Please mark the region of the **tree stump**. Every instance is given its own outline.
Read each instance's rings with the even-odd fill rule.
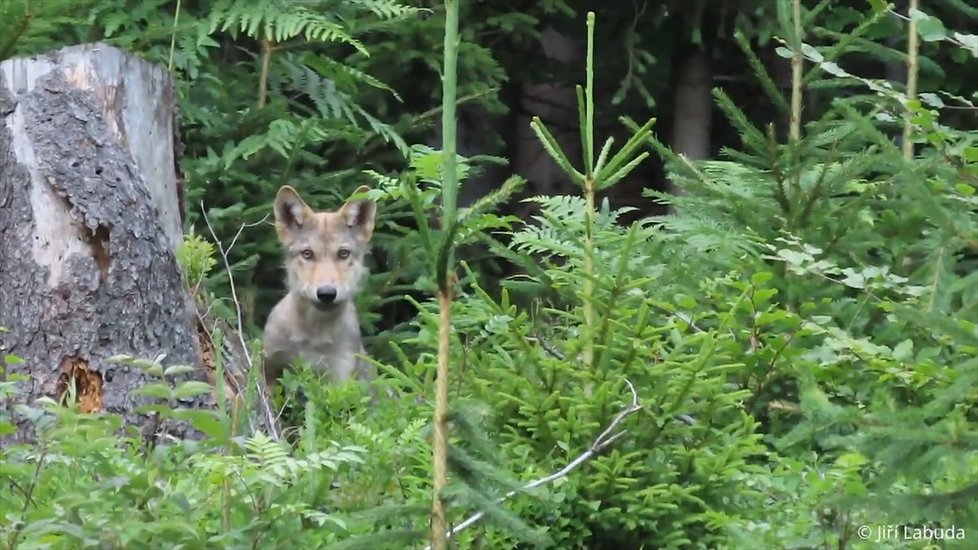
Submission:
[[[170,76],[165,70],[103,43],[66,48],[46,55],[0,62],[0,328],[0,363],[6,353],[21,357],[25,362],[6,366],[7,372],[29,376],[17,400],[26,403],[44,395],[61,401],[72,386],[81,411],[120,413],[128,423],[147,421],[133,409],[147,402],[131,393],[148,380],[144,370],[106,360],[119,353],[151,359],[165,353],[164,365],[182,364],[198,367],[184,378],[205,380],[197,338],[197,317],[173,251],[182,240],[180,191],[175,168],[174,97]],[[33,437],[24,419],[14,416],[20,440]],[[210,394],[186,401],[183,406],[203,406],[214,400]]]

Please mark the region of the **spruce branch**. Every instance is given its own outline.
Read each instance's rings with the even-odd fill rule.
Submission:
[[[754,51],[748,39],[742,31],[738,30],[734,33],[735,41],[739,46],[755,76],[757,77],[761,86],[764,91],[781,113],[788,113],[791,109],[783,94],[774,81],[764,64]]]
[[[531,129],[537,137],[541,145],[545,150],[554,160],[565,174],[567,174],[575,184],[583,185],[584,179],[584,175],[575,169],[566,155],[561,148],[555,137],[543,123],[539,116],[534,116],[530,124]]]
[[[593,441],[586,451],[581,454],[562,468],[545,477],[538,479],[526,484],[519,489],[510,491],[503,496],[496,499],[493,504],[500,505],[518,494],[553,482],[566,477],[579,467],[606,449],[615,441],[627,433],[627,429],[617,430],[618,426],[629,416],[643,408],[639,403],[638,395],[633,385],[629,380],[625,379],[632,396],[632,402],[618,413],[607,426]],[[447,532],[445,537],[450,538],[478,522],[487,514],[484,510],[472,515]],[[427,546],[424,550],[432,550],[431,546]]]

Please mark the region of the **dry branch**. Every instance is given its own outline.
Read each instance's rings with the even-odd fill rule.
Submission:
[[[234,304],[236,317],[236,326],[232,334],[224,333],[234,337],[229,341],[236,357],[244,360],[244,365],[237,366],[236,360],[230,364],[229,375],[224,378],[233,385],[235,399],[243,395],[242,388],[246,386],[249,377],[256,367],[244,337],[244,331],[242,310],[228,256],[244,229],[264,223],[268,216],[257,222],[250,224],[242,224],[226,248],[217,235],[201,202],[201,212],[211,236],[217,247],[228,278],[232,300]],[[257,376],[257,397],[260,419],[249,417],[250,428],[254,433],[263,423],[269,437],[277,440],[281,439],[281,431],[278,425],[278,417],[273,410],[270,399],[264,385],[264,376]],[[222,349],[214,352],[221,353]],[[203,319],[198,311],[199,318]]]

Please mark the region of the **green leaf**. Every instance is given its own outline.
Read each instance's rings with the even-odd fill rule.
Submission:
[[[213,387],[209,384],[205,382],[195,381],[191,380],[183,383],[176,387],[173,392],[173,397],[177,399],[181,399],[193,397],[200,395],[206,394],[212,391]]]
[[[913,345],[913,341],[910,339],[905,339],[896,346],[893,350],[893,355],[894,359],[901,361],[912,359]]]
[[[931,107],[939,109],[945,107],[945,103],[937,94],[931,93],[922,93],[918,96],[922,102],[925,103]]]
[[[847,77],[851,75],[844,70],[837,64],[833,62],[822,62],[819,66],[826,72],[834,76],[843,77]]]
[[[955,185],[955,190],[961,194],[967,196],[973,196],[977,190],[972,186],[965,183],[959,183]]]
[[[196,429],[214,439],[222,439],[227,435],[225,425],[221,422],[220,418],[213,413],[213,411],[188,409],[180,409],[173,411],[172,415],[175,419],[187,421]]]
[[[796,266],[800,266],[812,260],[811,256],[802,252],[800,252],[788,249],[782,249],[777,251],[777,255],[789,263]]]
[[[656,118],[650,118],[645,124],[634,130],[634,133],[618,152],[609,160],[600,173],[593,175],[600,184],[600,188],[605,188],[620,180],[637,165],[636,160],[644,158],[643,154],[635,158],[631,158],[639,146],[644,145],[651,132],[651,128],[656,122]]]
[[[947,36],[947,32],[942,22],[937,18],[929,15],[917,9],[911,9],[909,13],[912,20],[916,21],[917,25],[917,32],[922,40],[929,42],[944,40]]]
[[[195,370],[194,367],[187,365],[175,365],[165,369],[163,372],[163,377],[170,377],[191,372]]]
[[[155,383],[153,384],[148,384],[136,389],[133,393],[140,396],[148,397],[167,400],[171,398],[171,390],[166,384],[160,383]]]
[[[766,272],[758,272],[752,275],[751,280],[751,284],[754,286],[762,286],[773,278],[773,273],[765,271]]]
[[[845,272],[846,277],[839,281],[843,284],[852,288],[862,289],[866,287],[866,281],[863,274],[847,269]]]
[[[954,39],[958,41],[961,47],[970,53],[974,57],[978,58],[978,35],[972,34],[966,34],[955,32],[953,35]]]
[[[811,60],[816,63],[823,62],[824,58],[820,52],[812,46],[804,42],[801,47],[802,52],[805,57]]]
[[[885,0],[868,0],[874,13],[877,13],[885,11],[889,9],[889,2]]]
[[[651,155],[647,152],[642,152],[642,153],[613,173],[603,177],[598,183],[598,189],[603,190],[614,185],[624,178],[646,159]]]

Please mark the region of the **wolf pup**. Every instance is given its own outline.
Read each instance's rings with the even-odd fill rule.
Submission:
[[[295,189],[284,185],[278,192],[274,204],[275,225],[278,238],[284,250],[288,292],[272,310],[265,324],[263,337],[265,378],[269,388],[273,387],[287,366],[299,358],[309,363],[313,369],[335,383],[354,377],[361,380],[370,380],[376,375],[370,364],[356,355],[364,353],[354,298],[366,270],[363,263],[374,228],[376,205],[372,200],[349,200],[336,212],[315,212],[304,202]],[[354,193],[359,194],[370,190],[362,185]]]

